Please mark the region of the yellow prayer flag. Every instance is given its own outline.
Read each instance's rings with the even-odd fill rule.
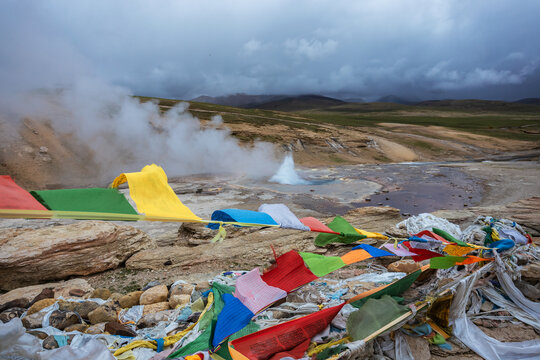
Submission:
[[[163,169],[159,166],[153,164],[144,167],[140,172],[130,173],[121,173],[110,186],[115,188],[127,181],[130,189],[130,195],[136,205],[139,212],[149,216],[172,217],[196,221],[201,219],[182,203],[169,185],[167,177]]]

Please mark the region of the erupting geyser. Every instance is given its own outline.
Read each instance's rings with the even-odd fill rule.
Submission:
[[[270,179],[270,181],[282,184],[295,185],[300,185],[311,184],[311,182],[303,179],[296,172],[293,158],[292,153],[288,153],[285,157],[280,167],[276,173]]]

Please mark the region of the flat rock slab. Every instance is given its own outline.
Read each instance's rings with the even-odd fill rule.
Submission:
[[[87,275],[115,268],[136,252],[154,246],[153,241],[143,232],[127,225],[122,226],[100,221],[85,221],[79,223],[36,229],[12,229],[3,231],[0,235],[0,289],[9,290],[22,286],[39,283],[44,281],[62,279],[75,275]]]
[[[0,296],[0,304],[3,304],[13,300],[22,298],[31,301],[46,288],[53,288],[55,298],[62,296],[65,298],[70,298],[69,293],[71,289],[80,289],[89,292],[94,290],[86,280],[78,278],[70,280],[52,283],[48,283],[18,288],[10,291]]]

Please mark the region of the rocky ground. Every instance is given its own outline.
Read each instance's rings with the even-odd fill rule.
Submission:
[[[272,127],[264,128],[267,132],[280,131],[285,140],[284,148],[294,151],[295,157],[302,166],[299,174],[313,183],[305,185],[284,185],[229,176],[194,176],[170,179],[171,186],[185,204],[203,218],[209,218],[214,210],[233,207],[255,210],[263,203],[285,203],[299,217],[314,216],[328,223],[335,215],[342,215],[356,227],[400,237],[407,236],[394,225],[413,214],[432,212],[460,225],[470,224],[479,214],[512,219],[523,225],[537,241],[540,236],[540,164],[537,160],[539,153],[535,144],[465,135],[457,131],[434,127],[419,129],[411,125],[389,124],[363,135],[346,128],[329,128],[327,134],[302,130],[298,133]],[[292,249],[340,256],[350,249],[344,246],[314,247],[314,233],[280,229],[228,229],[226,239],[219,243],[209,243],[215,233],[198,224],[48,220],[0,219],[0,305],[4,321],[27,310],[37,313],[60,296],[81,298],[96,297],[112,303],[98,307],[84,302],[88,307],[75,309],[64,303],[53,318],[60,327],[99,332],[105,331],[105,323],[110,322],[119,306],[146,302],[148,315],[166,311],[187,300],[186,295],[208,288],[208,280],[226,270],[248,270],[254,267],[266,268],[272,263],[273,249],[280,254]],[[48,188],[59,188],[91,173],[91,158],[80,168],[85,153],[67,138],[61,142],[46,124],[27,121],[21,132],[21,141],[2,149],[0,168],[5,173],[15,174],[25,187],[41,184]],[[503,341],[519,341],[539,337],[531,327],[489,321],[477,323],[485,332]],[[453,354],[441,352],[425,343],[418,343],[418,358],[479,358],[456,341]],[[372,261],[337,271],[328,279],[345,279],[365,273],[373,267],[391,265],[384,261]],[[141,300],[146,286],[152,281],[160,283],[158,300]],[[263,131],[244,124],[231,125],[233,132],[246,133]],[[429,141],[434,147],[404,146],[403,139]],[[42,318],[29,317],[24,325],[29,329],[38,327]],[[537,264],[529,268],[529,276],[536,285],[539,280]],[[192,285],[173,291],[171,284],[181,279]],[[141,324],[144,328],[156,320],[154,315]],[[538,291],[538,285],[528,292],[532,299]],[[73,173],[63,172],[65,165],[73,167]],[[505,154],[504,151],[517,148],[523,151]],[[386,161],[408,161],[404,163],[380,164]],[[128,330],[108,328],[110,333]],[[509,161],[524,157],[528,161]],[[91,184],[77,182],[79,187]],[[373,285],[364,284],[363,291]]]

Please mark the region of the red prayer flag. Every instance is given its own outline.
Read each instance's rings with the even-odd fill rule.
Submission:
[[[254,360],[278,359],[288,354],[296,358],[302,357],[309,345],[310,339],[318,333],[325,329],[346,303],[331,307],[300,318],[276,325],[234,340],[230,342],[229,346],[235,348],[230,352],[234,359],[239,359],[246,358]],[[236,356],[238,352],[242,355],[240,357]]]
[[[311,231],[316,232],[335,234],[339,235],[340,233],[334,231],[324,224],[317,219],[312,217],[307,217],[299,219],[305,226],[309,227]]]
[[[40,203],[28,192],[20,187],[13,181],[9,175],[0,175],[0,209],[11,209],[34,210],[49,210]]]
[[[296,251],[292,250],[276,258],[276,264],[260,277],[266,284],[282,289],[288,293],[295,289],[312,281],[318,278],[307,268],[301,256]]]

